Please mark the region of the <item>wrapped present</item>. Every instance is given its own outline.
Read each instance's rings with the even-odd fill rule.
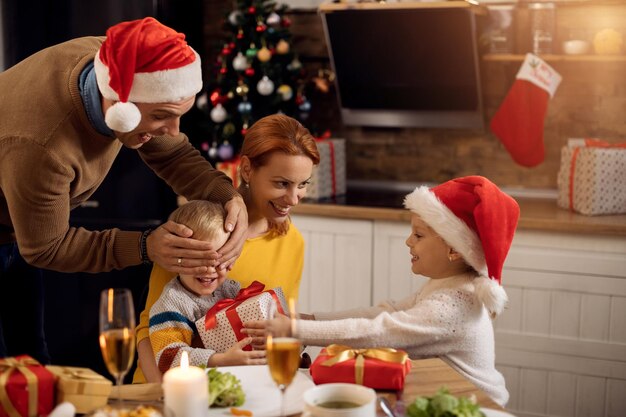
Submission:
[[[216,162],[216,169],[221,171],[227,175],[232,181],[235,188],[239,187],[240,174],[239,176],[240,162],[240,158],[238,157],[230,161],[222,162]]]
[[[570,139],[567,146],[562,147],[560,169],[558,175],[558,197],[557,202],[558,206],[587,215],[613,214],[626,213],[626,143],[612,144],[594,139]]]
[[[47,369],[34,359],[26,355],[0,359],[0,417],[35,417],[49,414],[54,406],[54,376]]]
[[[339,139],[325,138],[317,141],[318,150],[320,154],[320,162],[313,170],[311,181],[307,188],[307,198],[314,199],[323,199],[346,194],[346,152],[345,139]]]
[[[375,389],[388,390],[401,390],[404,386],[405,377],[411,369],[411,363],[406,352],[390,348],[354,349],[348,346],[332,344],[323,349],[310,367],[310,373],[315,384],[333,383],[335,382],[354,383]]]
[[[75,406],[78,413],[88,413],[107,404],[112,388],[112,382],[103,376],[90,369],[77,367],[53,366],[45,366],[55,376],[56,382],[56,403],[69,402]]]
[[[206,315],[196,322],[197,329],[204,346],[221,353],[226,351],[238,341],[248,336],[241,332],[243,322],[247,321],[267,319],[270,312],[270,304],[274,301],[279,312],[283,313],[287,310],[284,295],[281,288],[276,288],[264,291],[264,284],[254,281],[249,287],[241,289],[235,299],[223,299],[219,301],[208,311]],[[252,346],[247,345],[243,350],[251,350]]]

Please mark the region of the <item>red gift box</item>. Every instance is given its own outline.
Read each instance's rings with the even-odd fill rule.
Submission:
[[[54,388],[55,380],[54,375],[34,359],[27,355],[22,355],[0,359],[0,417],[35,417],[48,415],[54,407]]]
[[[353,349],[347,346],[333,344],[322,350],[310,368],[310,373],[315,384],[320,384],[336,382],[354,383],[375,389],[388,390],[401,390],[404,386],[405,377],[411,369],[411,363],[406,352],[390,348]]]

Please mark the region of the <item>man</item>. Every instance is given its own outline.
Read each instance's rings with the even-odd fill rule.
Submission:
[[[227,177],[212,167],[179,131],[180,117],[193,106],[195,97],[202,87],[200,58],[180,34],[150,18],[116,24],[108,30],[106,38],[93,37],[79,38],[42,50],[0,74],[0,270],[0,357],[27,352],[44,363],[49,361],[43,330],[43,289],[40,268],[66,272],[103,272],[152,261],[181,274],[202,274],[229,267],[240,253],[247,224],[245,204]],[[137,150],[144,162],[178,194],[191,199],[209,199],[223,203],[227,212],[224,229],[232,232],[230,240],[220,249],[191,237],[191,229],[169,221],[153,231],[135,232],[118,230],[90,231],[69,226],[69,212],[92,195],[103,180],[122,146]],[[21,298],[22,311],[3,311],[1,297]]]

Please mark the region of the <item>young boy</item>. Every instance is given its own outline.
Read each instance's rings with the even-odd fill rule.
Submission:
[[[182,352],[188,351],[190,365],[205,365],[211,367],[232,365],[265,364],[265,352],[257,350],[246,351],[242,349],[251,342],[251,338],[242,339],[224,353],[217,353],[209,347],[197,348],[191,346],[193,336],[197,333],[195,322],[206,314],[209,309],[221,299],[235,297],[240,289],[239,283],[226,278],[226,270],[219,270],[217,279],[204,276],[180,275],[170,281],[165,287],[161,295],[150,310],[149,330],[151,343],[160,372],[179,365]],[[219,249],[228,239],[229,235],[223,228],[225,213],[222,205],[202,200],[193,200],[177,208],[168,219],[182,224],[193,230],[193,238],[210,242]]]
[[[316,313],[308,320],[297,320],[297,333],[303,344],[323,346],[333,343],[345,344],[355,348],[390,347],[406,350],[412,359],[439,357],[485,392],[497,403],[504,406],[509,397],[503,376],[495,369],[494,331],[491,319],[502,312],[507,301],[506,294],[500,285],[503,264],[511,244],[519,215],[519,205],[484,177],[470,176],[449,181],[433,188],[419,187],[405,198],[405,207],[412,211],[411,234],[406,241],[410,253],[412,272],[430,278],[420,291],[402,300],[390,300],[378,306],[339,312]],[[268,322],[259,321],[244,323],[249,335],[259,336],[260,332],[254,329],[279,327],[286,336],[291,334],[289,319],[282,317]]]

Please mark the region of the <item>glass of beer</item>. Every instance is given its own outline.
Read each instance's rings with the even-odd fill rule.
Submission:
[[[279,313],[274,309],[268,316],[272,325],[267,327],[266,353],[267,361],[271,376],[281,393],[280,417],[285,416],[285,391],[293,380],[299,368],[301,348],[301,344],[297,337],[295,303],[293,299],[289,299],[289,311],[284,314]]]
[[[122,404],[119,387],[130,368],[134,359],[135,349],[135,314],[132,295],[129,289],[119,289],[109,288],[101,292],[99,316],[99,342],[104,361],[109,372],[115,379],[118,390],[118,405]]]

